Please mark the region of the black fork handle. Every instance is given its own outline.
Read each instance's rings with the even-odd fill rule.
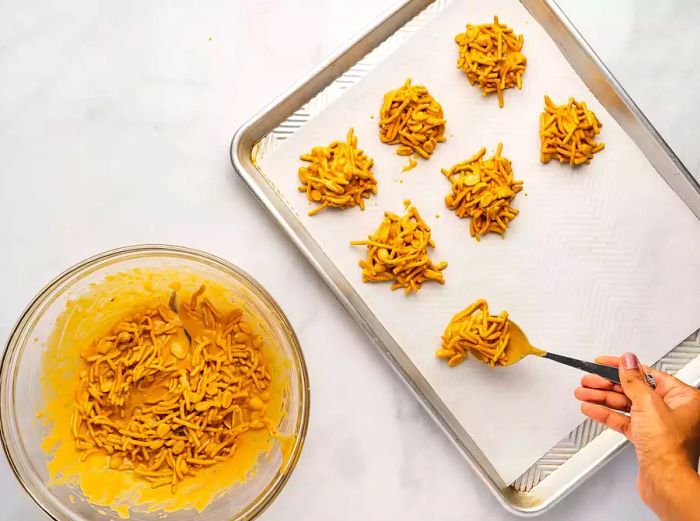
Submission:
[[[584,361],[553,353],[547,352],[544,357],[571,367],[577,368],[589,373],[596,374],[617,384],[620,384],[618,368],[590,362]],[[657,386],[654,378],[647,374],[646,376],[647,382],[653,389]]]
[[[596,374],[615,383],[620,384],[618,368],[581,360],[549,352],[544,355],[544,357],[571,367],[577,368],[589,373]]]

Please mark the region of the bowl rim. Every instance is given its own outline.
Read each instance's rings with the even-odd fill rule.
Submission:
[[[289,320],[277,302],[260,283],[245,271],[221,257],[196,249],[182,246],[156,243],[145,243],[114,248],[91,256],[67,268],[44,286],[24,309],[10,331],[0,360],[0,437],[4,453],[16,479],[25,491],[33,500],[51,519],[58,520],[45,498],[35,493],[29,481],[20,471],[14,460],[14,450],[10,449],[4,425],[6,416],[2,410],[6,400],[5,385],[1,385],[7,379],[14,383],[13,375],[6,374],[10,371],[9,363],[18,348],[18,338],[28,323],[34,316],[37,308],[50,297],[57,287],[79,273],[103,261],[123,255],[152,253],[157,254],[167,253],[182,254],[211,262],[234,272],[255,288],[278,316],[289,333],[289,337],[292,349],[299,361],[301,393],[299,427],[295,444],[284,468],[277,472],[279,477],[271,488],[267,488],[250,503],[251,511],[245,510],[228,521],[240,519],[254,519],[267,509],[285,486],[298,463],[305,441],[308,429],[310,410],[310,386],[306,361],[297,336]],[[7,385],[12,390],[14,385]]]

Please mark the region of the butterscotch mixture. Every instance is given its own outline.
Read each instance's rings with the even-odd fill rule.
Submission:
[[[488,304],[485,300],[480,299],[455,315],[447,326],[443,335],[441,348],[436,351],[436,357],[447,360],[449,367],[457,366],[468,357],[469,352],[484,362],[490,364],[493,368],[496,364],[507,365],[506,349],[510,337],[507,311],[503,311],[497,316],[489,314]]]
[[[522,76],[525,71],[527,62],[526,58],[522,53],[524,40],[522,35],[516,35],[513,30],[505,24],[499,23],[498,17],[494,16],[494,22],[490,24],[473,25],[467,24],[465,32],[457,35],[455,39],[459,49],[458,68],[464,71],[471,85],[477,84],[481,90],[483,96],[496,92],[501,109],[504,104],[503,91],[515,87],[522,88]]]
[[[404,202],[407,212],[403,217],[386,211],[384,219],[376,231],[365,240],[350,242],[354,245],[367,247],[367,257],[359,262],[364,282],[374,282],[393,281],[391,290],[403,288],[405,293],[417,292],[425,280],[434,280],[444,285],[443,271],[447,266],[447,262],[433,263],[428,254],[428,248],[435,248],[429,227],[423,220],[414,206],[408,200]]]
[[[461,218],[467,217],[471,218],[470,227],[470,234],[478,240],[484,235],[491,232],[503,235],[511,222],[519,212],[511,204],[516,194],[522,190],[523,182],[514,180],[511,162],[501,155],[503,145],[499,143],[495,155],[488,159],[484,159],[486,149],[482,148],[477,154],[449,169],[442,169],[442,173],[450,180],[452,187],[451,193],[445,197],[446,206]]]
[[[545,109],[540,117],[541,163],[548,163],[552,158],[571,165],[589,164],[595,154],[602,150],[606,146],[602,143],[594,140],[599,133],[602,125],[591,110],[589,110],[585,102],[579,102],[571,97],[566,105],[556,105],[549,97],[545,96]]]
[[[185,266],[174,268],[138,268],[110,275],[68,301],[46,342],[41,377],[46,406],[38,419],[47,427],[41,448],[46,452],[50,486],[71,486],[78,501],[86,501],[105,515],[125,518],[134,512],[169,512],[193,509],[201,511],[232,487],[255,476],[260,458],[272,462],[274,450],[281,450],[280,470],[287,465],[295,442],[283,420],[285,412],[284,398],[289,388],[289,374],[266,323],[241,295],[243,289],[230,290],[229,281],[218,275],[205,276]]]
[[[314,215],[329,207],[344,209],[358,206],[364,210],[364,200],[377,193],[377,181],[372,172],[373,160],[357,147],[357,139],[352,128],[348,132],[346,142],[336,141],[325,147],[314,147],[310,153],[301,156],[301,160],[309,162],[309,165],[300,167],[298,173],[301,183],[298,191],[305,192],[309,201],[318,205],[310,211],[308,215]]]
[[[180,303],[178,314],[164,305],[125,317],[108,335],[95,340],[80,353],[89,366],[80,375],[72,424],[72,432],[77,448],[89,455],[93,450],[109,455],[109,468],[132,472],[151,483],[153,487],[170,486],[174,492],[178,482],[202,468],[213,465],[235,455],[238,435],[252,429],[275,429],[265,417],[270,375],[261,359],[262,337],[252,334],[252,328],[242,317],[243,311],[238,308],[223,315],[205,296],[206,290],[203,285],[187,303]]]
[[[383,103],[381,107],[379,124],[380,132],[380,138],[383,143],[400,145],[395,152],[404,157],[413,155],[428,159],[436,148],[437,144],[446,140],[444,135],[446,122],[441,105],[437,102],[424,86],[412,85],[410,77],[401,87],[385,94]],[[411,161],[404,170],[408,170],[416,166],[415,161]]]

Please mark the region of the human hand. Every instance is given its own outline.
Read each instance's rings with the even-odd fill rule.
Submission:
[[[581,410],[587,416],[626,436],[634,445],[639,463],[638,490],[643,501],[663,519],[696,519],[692,517],[679,517],[670,514],[675,496],[686,491],[682,482],[679,489],[678,480],[689,480],[693,494],[700,490],[700,478],[696,473],[700,454],[700,391],[665,373],[641,366],[633,353],[626,353],[622,358],[606,356],[595,359],[598,363],[619,367],[621,386],[595,375],[587,375],[582,378],[580,387],[575,390],[575,397],[582,401]],[[647,383],[644,374],[645,370],[656,379],[657,386],[654,391]]]

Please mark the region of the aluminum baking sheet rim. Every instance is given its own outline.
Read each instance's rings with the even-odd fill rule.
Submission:
[[[241,127],[236,133],[231,143],[231,158],[234,168],[258,200],[269,212],[351,315],[369,336],[394,370],[398,373],[430,415],[445,432],[504,508],[517,515],[530,517],[542,514],[551,508],[613,458],[627,444],[623,438],[616,438],[599,447],[577,475],[568,480],[545,500],[539,500],[535,495],[515,491],[502,481],[463,427],[441,403],[430,386],[407,356],[325,254],[253,162],[256,146],[291,116],[435,1],[431,0],[413,0],[399,5],[380,18],[348,45],[337,52]],[[602,79],[615,96],[611,101],[623,102],[623,114],[618,109],[616,118],[640,148],[645,144],[644,153],[658,172],[700,219],[700,187],[638,108],[562,12],[553,0],[520,0],[528,11],[546,29],[543,18],[553,21],[572,39],[573,52],[583,53],[579,57],[592,64],[598,77],[583,81],[593,90],[589,82]],[[558,40],[550,33],[571,65],[580,74],[565,49],[566,42]],[[700,378],[698,373],[692,383],[698,385]],[[632,118],[632,123],[617,119]],[[530,496],[530,503],[522,498]],[[595,436],[593,442],[604,436]]]

